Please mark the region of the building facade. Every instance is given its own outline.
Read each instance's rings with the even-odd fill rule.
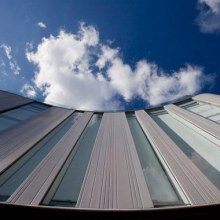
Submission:
[[[8,215],[15,213],[24,217],[32,215],[40,217],[49,216],[71,218],[122,219],[179,219],[189,217],[219,217],[220,213],[220,95],[202,94],[174,103],[163,106],[141,110],[122,112],[96,112],[67,109],[48,105],[0,90],[0,211]]]

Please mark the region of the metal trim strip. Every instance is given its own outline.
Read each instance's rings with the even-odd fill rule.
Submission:
[[[220,203],[220,192],[209,180],[192,162],[179,148],[167,135],[145,111],[141,110],[135,112],[137,118],[152,144],[161,154],[171,170],[186,195],[190,199],[191,204],[196,205],[200,205],[216,203]]]
[[[181,108],[172,104],[171,104],[164,106],[165,107],[163,108],[169,112],[171,112],[189,122],[195,126],[206,132],[211,135],[218,139],[220,139],[220,124],[218,124],[212,121],[194,113]]]
[[[64,120],[74,112],[73,110],[69,110],[63,109],[56,107],[52,107],[40,113],[33,118],[23,121],[16,126],[1,133],[0,136],[0,173],[4,172],[7,168],[24,154],[30,149],[39,141]]]
[[[126,118],[125,113],[104,113],[94,146],[88,169],[80,195],[78,200],[77,207],[82,208],[118,209],[141,209],[153,207],[153,205],[144,177],[133,140],[128,123]]]
[[[34,101],[28,98],[27,98],[14,94],[3,91],[0,91],[0,112],[8,110],[22,105],[34,102]]]
[[[73,149],[76,143],[80,137],[83,131],[89,122],[93,114],[92,112],[86,112],[78,119],[63,137],[54,147],[29,176],[11,196],[7,201],[9,203],[28,205],[39,205],[51,185],[65,162]]]
[[[199,101],[211,104],[218,106],[220,106],[220,95],[210,94],[201,94],[197,95],[191,98],[194,99],[192,100]]]

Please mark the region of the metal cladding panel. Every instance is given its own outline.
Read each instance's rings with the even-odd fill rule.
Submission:
[[[142,127],[146,133],[153,146],[157,148],[160,153],[178,181],[183,190],[193,205],[198,205],[216,203],[220,203],[220,192],[207,178],[178,147],[154,121],[145,111],[141,110],[142,111],[136,111],[135,113]]]
[[[74,112],[73,110],[68,110],[56,107],[52,107],[40,113],[35,117],[28,120],[22,122],[18,125],[1,133],[0,136],[0,174],[19,158],[30,149],[39,141],[64,120]]]
[[[18,107],[18,106],[26,104],[33,102],[33,100],[27,98],[14,94],[2,91],[0,91],[0,112],[11,109],[12,108]]]
[[[219,106],[220,106],[220,95],[210,94],[200,94],[191,98],[194,100],[204,102],[212,104]]]
[[[181,108],[172,104],[168,105],[163,107],[169,112],[171,112],[177,115],[187,121],[213,136],[217,138],[218,139],[220,139],[220,125],[210,120],[196,114]]]
[[[87,172],[78,200],[77,207],[82,208],[119,209],[131,209],[136,208],[140,209],[152,207],[153,206],[138,157],[128,123],[124,113],[104,113],[94,146]]]
[[[54,147],[50,152],[38,166],[30,175],[12,195],[7,201],[7,202],[11,203],[27,205],[39,205],[42,200],[49,189],[49,188],[55,179],[70,154],[83,131],[90,120],[93,114],[92,112],[87,112],[82,115],[73,125],[58,143]]]

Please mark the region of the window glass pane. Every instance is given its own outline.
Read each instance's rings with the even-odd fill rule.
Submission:
[[[81,114],[82,113],[75,113],[69,117],[56,128],[36,145],[27,153],[8,169],[0,176],[0,200],[3,201],[7,199],[25,179],[34,169],[48,153],[56,144],[63,136],[75,122],[77,119]]]
[[[192,128],[187,126],[171,115],[166,112],[161,113],[163,114],[157,114],[151,115],[154,120],[179,147],[204,174],[220,189],[220,147],[215,144],[202,135],[193,130]]]
[[[153,203],[158,206],[172,204],[178,204],[182,203],[166,173],[165,172],[154,151],[145,134],[137,120],[136,117],[128,116],[127,118],[134,141],[143,171],[145,178]]]
[[[73,207],[76,205],[78,197],[82,184],[91,154],[95,140],[101,120],[101,117],[97,115],[94,115],[91,120],[89,124],[83,133],[65,164],[51,188],[44,201],[43,204],[49,205],[60,206],[68,206]]]
[[[39,103],[35,102],[28,105],[30,106],[37,109],[45,110],[51,106],[46,105],[42,103]]]
[[[220,108],[216,106],[207,103],[195,102],[197,101],[193,101],[188,104],[182,105],[179,106],[183,108],[184,108],[194,113],[199,115],[216,122],[219,123],[220,123]]]
[[[28,119],[35,116],[41,112],[45,110],[50,107],[43,104],[37,103],[31,103],[17,108],[12,110],[7,111],[0,114],[0,131],[2,131],[8,128],[12,127],[20,122],[20,121]]]
[[[2,131],[17,124],[18,122],[19,124],[19,121],[15,120],[5,117],[0,116],[0,131]]]
[[[4,113],[2,113],[2,115],[16,119],[20,120],[24,120],[32,117],[36,115],[38,113],[36,112],[27,110],[22,108],[17,108],[19,109],[15,109]]]
[[[33,103],[29,104],[21,107],[24,109],[31,110],[31,111],[40,112],[47,109],[48,108],[50,108],[48,106],[43,104],[37,103]]]

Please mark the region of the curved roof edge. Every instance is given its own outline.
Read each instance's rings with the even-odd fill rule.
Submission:
[[[61,104],[51,104],[43,102],[39,100],[30,98],[11,92],[3,90],[0,90],[0,95],[3,91],[3,93],[7,93],[13,95],[19,96],[23,98],[31,100],[36,102],[43,103],[50,106],[53,106],[66,109],[81,111],[94,112],[100,113],[103,112],[131,112],[145,109],[146,110],[158,109],[161,108],[166,105],[171,104],[181,104],[188,101],[193,98],[195,100],[201,101],[206,100],[206,101],[209,100],[211,101],[209,102],[220,106],[220,103],[217,101],[215,100],[219,99],[219,95],[215,94],[205,93],[198,94],[194,96],[188,95],[172,100],[164,102],[160,104],[147,107],[148,108],[138,109],[119,110],[97,110],[79,109],[73,109],[75,108],[65,106]],[[216,99],[215,97],[216,95]]]
[[[190,100],[193,97],[203,97],[203,95],[212,95],[208,93],[200,94],[193,96],[187,95],[176,99],[161,103],[161,104],[150,106],[146,108],[139,109],[117,110],[95,110],[81,109],[77,109],[59,104],[53,104],[42,102],[36,99],[31,98],[23,96],[22,95],[11,92],[6,91],[4,90],[0,90],[0,94],[3,93],[5,93],[22,97],[23,98],[34,101],[35,102],[43,103],[50,106],[53,106],[66,109],[81,111],[94,112],[100,113],[103,112],[131,112],[145,109],[146,110],[156,109],[161,108],[166,105],[171,104],[183,103]],[[218,96],[217,94],[216,96]]]

